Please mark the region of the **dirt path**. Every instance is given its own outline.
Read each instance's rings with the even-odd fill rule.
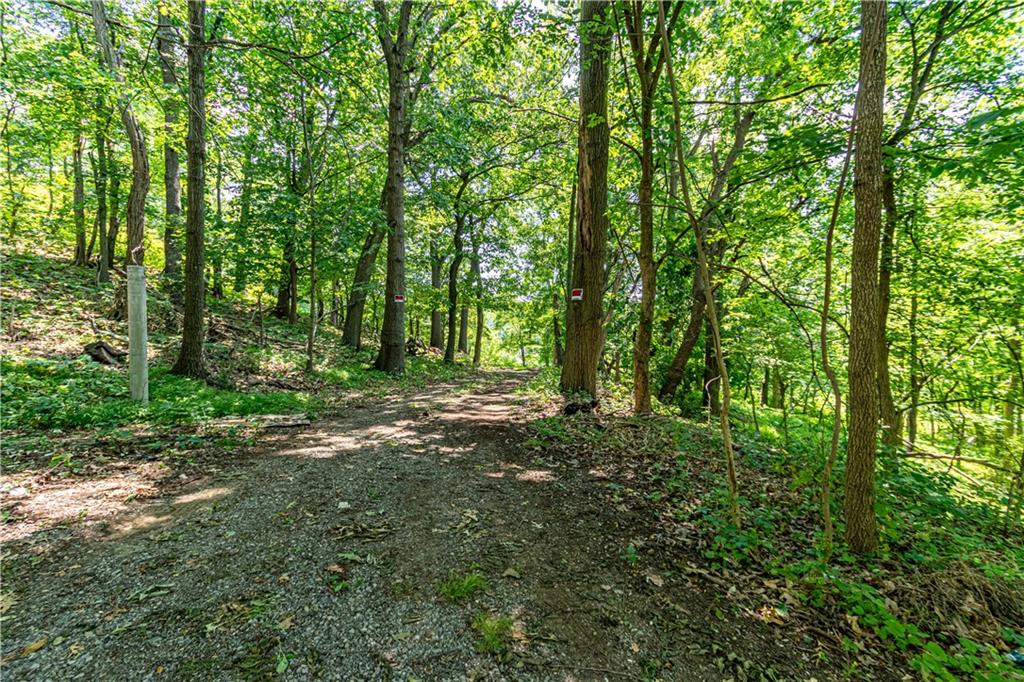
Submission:
[[[707,593],[674,589],[657,575],[637,573],[623,556],[638,518],[610,506],[601,491],[600,473],[571,463],[545,461],[521,445],[527,437],[513,388],[526,377],[520,373],[494,373],[482,387],[438,386],[410,397],[350,406],[347,414],[277,438],[261,448],[262,453],[142,510],[117,516],[99,536],[7,563],[8,592],[15,598],[3,618],[4,679],[295,679],[363,680],[512,679],[518,680],[663,679],[697,680],[734,678],[744,665],[754,680],[760,665],[723,651],[768,651],[769,660],[800,659],[799,651],[746,623],[708,624],[714,611]],[[510,646],[503,655],[477,651],[480,636],[472,624],[481,614],[512,619]],[[446,579],[475,571],[486,577],[487,589],[458,602],[443,597],[437,587]]]

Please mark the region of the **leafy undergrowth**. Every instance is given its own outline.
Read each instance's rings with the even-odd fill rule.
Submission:
[[[877,474],[880,549],[871,557],[855,557],[842,546],[842,460],[835,471],[832,514],[837,521],[837,547],[828,558],[822,550],[820,499],[821,443],[790,414],[785,437],[788,448],[771,441],[782,432],[780,415],[767,410],[760,414],[762,437],[748,431],[738,414],[736,434],[743,523],[740,529],[729,522],[721,441],[714,427],[667,415],[628,417],[617,398],[604,399],[598,415],[561,416],[551,373],[540,374],[523,389],[538,411],[529,445],[547,458],[585,459],[606,478],[608,502],[618,508],[649,511],[653,532],[623,550],[636,571],[655,570],[689,584],[711,584],[750,617],[817,639],[822,656],[853,677],[894,677],[895,660],[905,672],[930,680],[1024,680],[1024,671],[1008,662],[1006,652],[1024,645],[1024,537],[1019,520],[1006,530],[1005,501],[992,494],[987,500],[963,490],[960,479],[912,461],[891,457],[882,460]]]
[[[408,357],[406,374],[398,378],[372,369],[374,349],[355,351],[341,345],[340,333],[329,324],[320,325],[314,372],[304,372],[306,321],[294,325],[265,314],[261,329],[257,303],[240,299],[209,300],[206,353],[209,383],[170,374],[180,340],[181,317],[152,276],[148,294],[150,357],[150,403],[143,405],[130,399],[126,368],[101,365],[82,353],[86,344],[99,339],[126,351],[127,323],[112,319],[119,276],[115,272],[113,285],[98,286],[93,271],[42,253],[3,251],[1,261],[3,305],[0,314],[3,342],[0,426],[5,438],[4,466],[19,469],[68,455],[63,439],[92,435],[101,441],[118,440],[129,432],[151,436],[209,433],[211,425],[227,418],[266,415],[315,416],[343,408],[349,401],[419,388],[432,383],[465,379],[473,372],[465,365],[446,365],[435,355]]]

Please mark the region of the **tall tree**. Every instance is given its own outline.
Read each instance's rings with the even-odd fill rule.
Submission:
[[[75,247],[74,264],[82,266],[87,264],[86,245],[85,208],[84,173],[83,168],[83,153],[85,139],[83,135],[79,134],[74,145],[72,161],[74,182],[73,197],[73,207],[75,219]]]
[[[380,349],[375,365],[380,370],[395,373],[403,373],[405,362],[404,324],[405,302],[405,201],[404,172],[407,123],[407,103],[409,91],[409,65],[410,53],[415,41],[410,34],[410,20],[413,4],[410,0],[403,0],[400,7],[397,28],[393,34],[387,4],[382,0],[375,0],[374,4],[377,14],[377,32],[387,65],[389,98],[388,116],[387,177],[384,193],[387,225],[387,272],[385,290],[384,313]]]
[[[186,144],[188,183],[187,196],[184,315],[181,349],[172,373],[201,378],[206,376],[204,356],[205,264],[204,222],[205,216],[205,171],[206,149],[205,137],[206,117],[205,88],[205,0],[189,0],[187,57],[188,67],[188,132]]]
[[[129,265],[142,265],[145,261],[144,239],[145,235],[145,197],[150,189],[150,158],[146,155],[144,138],[128,94],[122,91],[119,95],[119,103],[121,110],[121,122],[124,126],[131,152],[131,188],[128,192],[128,250],[124,261]],[[124,83],[121,62],[121,53],[114,48],[110,26],[101,0],[92,0],[92,23],[96,33],[96,42],[103,65],[114,77],[118,83]]]
[[[638,190],[640,245],[638,257],[641,280],[641,297],[634,349],[634,372],[633,407],[635,414],[651,413],[650,366],[658,266],[654,251],[654,212],[653,199],[654,177],[654,155],[653,124],[654,98],[664,63],[664,52],[660,46],[661,32],[655,30],[649,41],[645,32],[644,3],[633,0],[622,3],[630,49],[639,86],[639,109],[635,111],[641,137],[640,163],[641,171]],[[670,35],[684,3],[676,3],[667,31]]]
[[[145,204],[150,182],[150,167],[143,132],[133,109],[131,99],[123,90],[118,96],[122,122],[130,145],[132,160],[132,181],[127,202],[127,242],[126,265],[144,265],[144,234]],[[120,85],[124,80],[120,52],[115,50],[110,33],[110,27],[102,0],[92,0],[91,5],[93,22],[102,63]]]
[[[97,262],[97,283],[109,283],[110,279],[108,264],[107,213],[107,182],[108,170],[107,151],[106,108],[101,95],[97,103],[97,119],[96,146],[97,156],[95,186],[96,190],[97,206],[95,220],[98,233],[99,247],[99,256]]]
[[[163,244],[165,261],[163,274],[173,298],[180,298],[181,266],[181,256],[179,242],[179,230],[182,212],[179,155],[175,145],[180,93],[176,72],[176,58],[174,48],[176,38],[167,13],[161,12],[158,16],[158,53],[161,65],[162,82],[164,87],[163,107],[164,111],[164,176],[165,206]]]
[[[430,241],[431,287],[432,293],[436,297],[440,295],[442,283],[442,270],[443,264],[439,249],[437,235],[432,235]],[[432,302],[430,325],[430,340],[429,344],[432,348],[443,349],[444,343],[443,314],[435,298]]]
[[[447,323],[447,338],[444,359],[446,363],[454,363],[456,351],[456,342],[458,339],[458,351],[464,352],[465,324],[457,330],[458,294],[458,286],[459,270],[465,255],[464,243],[467,226],[469,219],[462,207],[462,198],[469,186],[472,175],[467,171],[463,171],[459,178],[459,188],[454,198],[455,224],[453,238],[453,254],[448,273],[448,300]]]
[[[848,380],[849,384],[849,433],[845,482],[844,514],[846,525],[846,539],[852,551],[860,553],[873,551],[878,543],[874,507],[874,484],[879,410],[876,378],[878,363],[878,268],[882,207],[882,147],[886,54],[887,18],[886,3],[873,0],[863,0],[861,4],[861,33],[859,83],[856,102],[855,163],[854,185],[855,221],[851,267],[851,300]]]
[[[597,368],[604,338],[603,296],[606,277],[605,268],[605,250],[609,221],[607,210],[607,183],[609,144],[608,99],[609,60],[612,36],[609,19],[610,2],[597,0],[581,3],[580,52],[578,144],[577,176],[578,180],[577,214],[578,218],[570,288],[582,290],[582,299],[571,301],[567,317],[565,354],[560,383],[561,390],[566,393],[583,391],[597,398]]]

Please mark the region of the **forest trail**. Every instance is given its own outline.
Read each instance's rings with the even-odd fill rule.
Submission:
[[[14,602],[5,617],[4,666],[7,679],[326,679],[335,680],[536,679],[728,679],[745,666],[755,680],[763,666],[744,659],[741,651],[801,668],[799,649],[749,622],[732,622],[708,604],[706,595],[633,570],[623,556],[638,515],[613,509],[597,487],[604,485],[600,470],[538,459],[526,441],[524,401],[513,393],[526,372],[490,372],[481,381],[435,386],[408,396],[351,404],[343,414],[263,442],[254,455],[141,510],[119,514],[98,535],[44,548],[29,568],[13,576]],[[442,595],[439,584],[474,573],[485,578],[486,588],[457,601]],[[483,613],[492,617],[497,654],[482,650]]]

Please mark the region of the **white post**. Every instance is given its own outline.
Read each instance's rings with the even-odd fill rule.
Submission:
[[[127,291],[129,338],[129,360],[130,390],[132,399],[140,401],[144,403],[148,402],[148,348],[145,269],[140,265],[127,265]]]

